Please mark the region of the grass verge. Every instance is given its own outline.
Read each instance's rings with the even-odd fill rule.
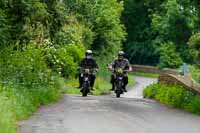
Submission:
[[[64,86],[59,83],[55,81],[54,83],[56,84],[52,85],[42,85],[32,88],[28,88],[24,86],[14,85],[8,85],[6,86],[0,85],[0,133],[16,133],[17,131],[17,121],[24,119],[25,119],[30,116],[33,112],[37,111],[37,110],[40,106],[55,102],[61,97],[62,92],[63,92],[59,86]],[[57,77],[59,79],[54,79],[58,81],[62,79]]]
[[[163,84],[152,84],[145,89],[143,93],[144,97],[147,98],[155,99],[162,103],[174,108],[184,109],[184,110],[200,115],[200,96],[195,92],[189,91],[184,88],[180,86],[170,86]]]

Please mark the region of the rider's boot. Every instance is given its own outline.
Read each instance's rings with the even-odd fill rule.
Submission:
[[[123,86],[123,91],[126,92],[127,92],[126,86]]]
[[[112,83],[112,87],[111,91],[114,91],[115,89],[114,83],[113,85]]]

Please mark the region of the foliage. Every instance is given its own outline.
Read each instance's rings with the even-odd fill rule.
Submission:
[[[36,111],[39,106],[53,102],[60,98],[61,94],[61,88],[58,82],[59,78],[52,73],[47,67],[43,54],[42,50],[35,47],[35,46],[30,45],[23,50],[13,50],[13,48],[5,48],[0,50],[1,54],[0,55],[0,114],[1,117],[0,124],[1,129],[0,132],[5,133],[14,133],[16,129],[16,120],[23,119],[30,115],[35,111]]]
[[[25,118],[35,111],[39,106],[56,100],[60,97],[61,93],[66,91],[63,79],[60,76],[64,77],[68,80],[75,77],[76,73],[76,69],[79,61],[83,58],[85,49],[93,49],[96,55],[101,60],[105,54],[107,60],[102,61],[101,64],[105,64],[113,59],[112,55],[121,49],[121,43],[125,37],[124,27],[120,20],[122,9],[123,11],[123,3],[116,0],[99,0],[95,1],[91,0],[86,1],[80,0],[75,1],[69,0],[33,0],[0,0],[0,85],[0,132],[9,133],[15,132],[16,127],[15,126],[16,121]],[[100,88],[98,84],[97,90],[94,94],[99,95],[110,90],[106,88]],[[97,82],[108,85],[109,83],[102,79]]]
[[[77,15],[76,15],[78,19],[83,21],[84,22],[90,27],[91,27],[92,31],[94,34],[94,40],[91,45],[91,49],[95,50],[96,55],[101,54],[107,54],[111,55],[120,49],[122,40],[123,40],[125,35],[124,28],[120,21],[121,11],[122,13],[123,7],[123,3],[121,2],[117,2],[117,0],[108,0],[110,1],[104,0],[95,0],[97,1],[90,0],[86,1],[82,0],[73,1],[75,0],[66,0],[64,1],[71,11],[77,13]]]
[[[200,96],[194,92],[186,90],[185,88],[178,86],[170,86],[163,84],[153,84],[149,86],[144,90],[143,94],[145,98],[150,98],[155,99],[162,103],[166,104],[172,107],[184,109],[193,113],[200,114]]]
[[[153,37],[151,29],[151,18],[149,17],[148,6],[144,4],[144,0],[139,1],[137,0],[124,0],[124,10],[122,16],[122,20],[126,27],[126,31],[128,32],[127,39],[124,43],[123,48],[126,52],[127,56],[131,63],[137,64],[141,64],[156,65],[158,61],[158,55],[155,51],[153,44],[152,46],[152,41]]]
[[[41,50],[30,46],[26,48],[27,49],[22,51],[18,50],[14,51],[13,48],[5,48],[0,51],[0,77],[0,82],[5,85],[10,84],[15,84],[24,86],[29,87],[34,87],[41,84],[49,84],[51,81],[51,72],[47,67],[44,61],[44,58]]]
[[[194,61],[195,65],[199,67],[200,69],[200,33],[197,33],[195,34],[190,38],[188,43],[190,48],[190,51]]]
[[[47,50],[46,60],[48,65],[51,69],[64,77],[68,78],[70,77],[74,77],[76,73],[77,69],[78,62],[80,62],[80,61],[83,56],[84,52],[84,48],[80,46],[76,45],[67,45],[57,48],[51,47],[48,49]]]
[[[164,42],[169,42],[169,41],[174,43],[176,47],[176,52],[178,52],[181,56],[183,60],[188,62],[190,61],[189,58],[190,57],[188,53],[189,53],[187,43],[188,40],[191,35],[194,24],[193,19],[194,21],[194,14],[190,12],[190,6],[184,3],[185,2],[180,2],[176,0],[168,0],[167,2],[160,5],[163,9],[162,11],[153,13],[152,18],[152,27],[155,33],[159,35],[155,38],[155,43],[161,44]]]
[[[192,56],[190,53],[188,45],[187,44],[188,40],[191,36],[194,31],[195,33],[200,30],[199,23],[199,18],[200,13],[199,2],[195,0],[191,1],[187,0],[140,0],[142,1],[134,0],[124,0],[124,9],[122,19],[125,25],[128,34],[127,39],[124,43],[123,47],[132,63],[136,64],[155,65],[159,64],[159,59],[162,54],[160,50],[159,50],[163,43],[172,42],[175,46],[175,51],[181,58],[184,62],[189,63],[195,63],[191,60]]]
[[[160,60],[159,67],[162,68],[176,68],[180,67],[180,66],[183,62],[179,54],[179,53],[176,52],[176,50],[175,45],[171,42],[167,43],[165,43],[161,45],[160,50]]]
[[[195,82],[196,81],[198,83],[200,83],[200,69],[195,66],[190,66],[189,68],[191,75]]]

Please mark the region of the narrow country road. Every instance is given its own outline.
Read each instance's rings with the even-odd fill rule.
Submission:
[[[147,100],[142,98],[142,91],[146,85],[148,85],[157,80],[153,79],[139,77],[136,77],[137,85],[120,99],[116,99],[114,95],[102,96],[97,97],[91,96],[85,98],[78,96],[68,96],[64,97],[61,101],[55,104],[42,108],[36,113],[28,120],[23,121],[19,123],[20,127],[19,129],[19,133],[200,133],[200,117],[191,114],[186,112],[174,109],[171,109],[151,100]]]

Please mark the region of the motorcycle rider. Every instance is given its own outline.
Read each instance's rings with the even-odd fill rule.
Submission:
[[[125,53],[123,51],[119,51],[118,54],[118,58],[113,61],[108,67],[109,70],[117,70],[118,68],[122,68],[124,72],[123,78],[124,84],[123,88],[125,93],[126,91],[127,93],[126,87],[128,83],[128,77],[127,73],[128,71],[132,71],[132,68],[128,60],[129,59],[124,58]],[[114,72],[111,76],[111,81],[110,81],[112,85],[112,89],[111,89],[112,91],[115,90],[115,76]]]
[[[82,69],[85,70],[83,69],[88,69],[88,67],[91,71],[90,78],[90,82],[91,90],[93,90],[94,83],[96,78],[94,71],[98,72],[98,65],[95,60],[92,56],[92,50],[86,50],[85,54],[85,58],[82,59],[79,65],[79,87],[77,88],[81,88],[83,84],[83,77],[80,70]]]

